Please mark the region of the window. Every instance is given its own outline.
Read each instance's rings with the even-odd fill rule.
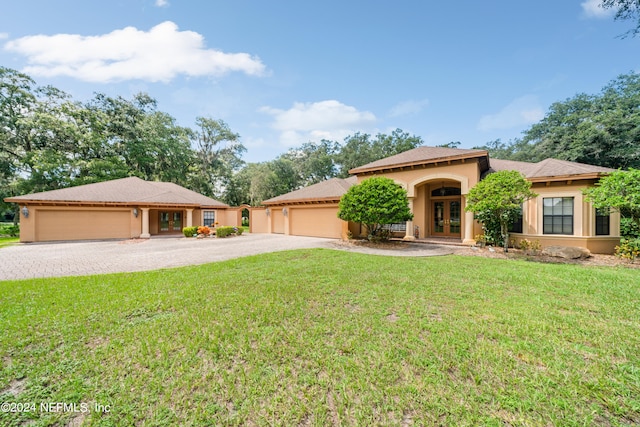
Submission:
[[[208,226],[214,226],[215,220],[215,211],[203,211],[203,225]]]
[[[596,235],[610,235],[610,211],[607,207],[602,209],[596,209],[596,218],[595,216],[596,224]]]
[[[508,229],[508,232],[517,233],[522,233],[523,231],[523,214],[522,205],[519,213],[517,217],[514,221],[515,222],[511,223]]]
[[[573,229],[574,197],[555,197],[553,198],[543,198],[543,234],[558,234],[573,235]]]
[[[454,196],[461,195],[461,188],[451,187],[446,187],[442,186],[441,188],[438,188],[431,191],[431,196],[433,197],[450,196]]]

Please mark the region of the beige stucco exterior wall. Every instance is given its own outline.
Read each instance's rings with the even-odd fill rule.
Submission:
[[[251,233],[268,233],[268,218],[266,214],[266,208],[250,208],[250,220],[249,225]]]
[[[275,207],[270,207],[271,233],[280,234],[285,234],[285,217],[283,211],[282,212],[283,206],[277,206]]]
[[[465,196],[472,187],[476,185],[480,178],[479,166],[476,159],[471,159],[464,162],[458,161],[436,165],[417,166],[412,168],[405,168],[404,170],[379,172],[373,175],[358,175],[358,183],[372,176],[384,176],[392,179],[406,189],[414,215],[413,221],[407,224],[412,228],[407,233],[413,235],[415,226],[419,227],[419,237],[424,238],[431,235],[431,200],[430,195],[432,190],[441,186],[457,187],[461,189],[462,212],[461,217],[461,238],[466,242],[470,242],[474,235],[479,233],[481,226],[474,221],[472,214],[465,214],[464,209],[466,201]]]
[[[531,241],[539,241],[543,248],[555,245],[584,247],[595,253],[602,253],[609,254],[613,253],[620,240],[619,230],[620,222],[620,214],[612,211],[610,218],[610,236],[596,236],[595,225],[595,208],[589,203],[585,201],[582,190],[593,184],[593,181],[583,181],[569,184],[565,182],[537,183],[533,185],[532,189],[538,196],[526,202],[523,208],[523,234],[512,233],[512,238],[517,243],[523,239],[527,239]],[[543,234],[543,199],[552,197],[574,197],[574,214],[573,235]]]

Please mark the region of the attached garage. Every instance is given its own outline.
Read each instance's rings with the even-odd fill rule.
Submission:
[[[36,241],[80,240],[131,238],[131,210],[59,210],[54,210],[36,210],[35,217],[37,234]]]
[[[339,219],[337,215],[340,198],[352,186],[356,184],[356,176],[345,179],[333,178],[262,202],[270,214],[267,224],[257,223],[253,225],[252,232],[274,233],[290,235],[345,239],[348,231],[348,223]],[[286,211],[286,216],[282,211]]]
[[[318,207],[292,207],[289,211],[290,234],[294,235],[305,236],[333,238],[341,238],[343,225],[344,222],[337,217],[338,210],[337,206],[330,206],[328,207],[320,206]]]
[[[130,177],[8,198],[4,201],[18,204],[20,213],[20,242],[145,238],[149,238],[153,234],[181,234],[182,227],[201,224],[192,221],[204,221],[203,211],[220,213],[229,208],[226,204],[202,195],[173,183],[150,181],[146,181],[136,177]],[[166,224],[161,223],[160,217],[166,218]]]

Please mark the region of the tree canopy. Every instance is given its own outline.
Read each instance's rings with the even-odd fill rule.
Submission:
[[[587,201],[589,201],[597,208],[614,209],[635,222],[637,228],[640,228],[640,170],[636,169],[631,169],[627,171],[616,171],[604,177],[593,187],[584,190]]]
[[[562,102],[552,104],[544,118],[523,133],[523,137],[506,144],[499,140],[493,141],[479,148],[487,149],[492,157],[505,159],[535,162],[550,158],[572,161],[613,168],[640,168],[640,73],[632,73],[622,75],[608,83],[598,95],[579,94]]]
[[[339,203],[338,217],[343,220],[359,223],[366,226],[370,240],[385,239],[389,236],[384,234],[384,225],[403,222],[413,219],[413,215],[408,207],[408,199],[406,190],[389,178],[383,177],[371,177],[351,187],[342,197]]]
[[[615,20],[631,20],[635,21],[635,27],[626,33],[636,37],[640,32],[640,1],[636,0],[602,0],[601,7],[607,9],[611,9],[615,11]]]
[[[468,191],[466,211],[474,212],[476,219],[484,224],[485,229],[497,223],[503,241],[505,252],[508,252],[508,228],[517,218],[521,211],[523,202],[537,195],[530,190],[531,182],[527,181],[518,171],[499,171],[489,175]]]

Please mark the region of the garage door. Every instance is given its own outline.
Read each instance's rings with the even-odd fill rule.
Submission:
[[[113,238],[131,238],[131,212],[127,210],[102,211],[98,210],[77,211],[63,210],[38,210],[36,217],[36,241],[73,240],[106,239]]]
[[[306,236],[336,238],[341,238],[343,222],[337,216],[338,207],[330,207],[326,208],[296,208],[290,209],[290,220],[291,234],[295,235]]]
[[[272,232],[278,234],[284,234],[284,215],[281,208],[274,208],[271,210],[272,220]]]

